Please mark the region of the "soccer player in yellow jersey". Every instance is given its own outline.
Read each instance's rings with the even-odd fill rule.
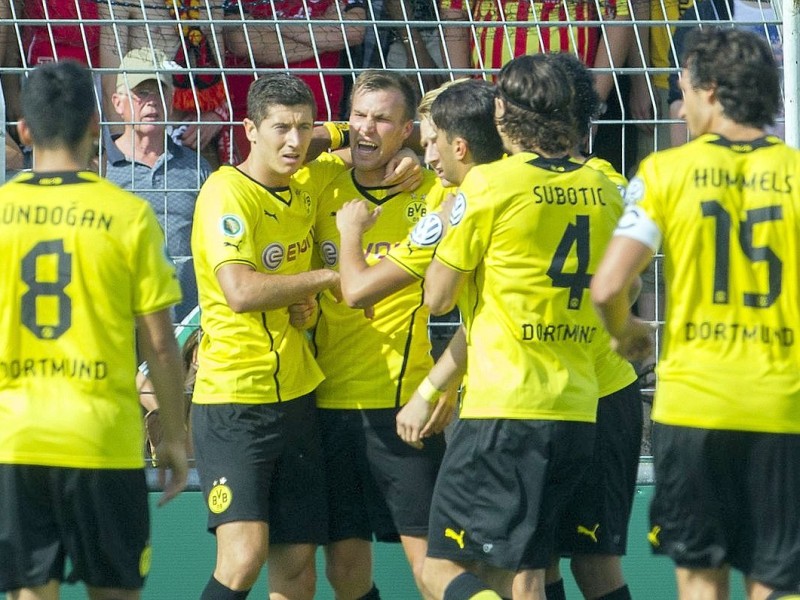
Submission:
[[[447,194],[452,194],[473,165],[491,162],[502,157],[504,147],[494,124],[494,86],[486,81],[461,79],[426,94],[418,109],[422,145],[425,151],[425,161],[440,178],[427,195],[427,213],[401,243],[390,250],[385,259],[370,265],[365,259],[362,244],[363,233],[373,226],[380,212],[370,210],[368,202],[361,200],[350,202],[337,212],[336,218],[341,237],[341,249],[339,265],[343,298],[352,306],[368,307],[397,290],[419,282],[423,277],[446,225],[446,209],[440,209]],[[398,433],[406,440],[418,445],[422,437],[440,432],[452,415],[455,392],[443,394],[432,413],[428,402],[435,402],[440,395],[436,394],[412,411],[405,407],[398,413]],[[463,332],[457,332],[456,345],[463,341]],[[438,109],[435,118],[431,113],[434,100]],[[453,378],[456,386],[459,378]]]
[[[631,596],[622,571],[621,558],[626,552],[628,525],[633,505],[640,453],[643,419],[642,405],[636,373],[631,364],[611,349],[607,331],[598,331],[599,336],[595,369],[600,390],[597,412],[595,445],[591,465],[585,472],[576,492],[566,505],[559,526],[556,548],[558,553],[569,556],[571,570],[584,597],[595,600],[629,600]],[[593,87],[592,76],[577,58],[568,54],[557,54],[552,57],[568,69],[575,91],[575,114],[582,141],[572,156],[603,173],[623,192],[628,181],[605,160],[583,154],[598,107],[598,97]],[[546,571],[546,595],[548,600],[566,600],[557,557]]]
[[[142,447],[143,431],[134,378],[136,367],[136,338],[142,355],[150,364],[152,379],[160,398],[164,437],[156,450],[161,466],[173,469],[160,503],[168,501],[184,488],[187,476],[181,363],[169,311],[181,298],[173,264],[166,256],[163,235],[150,205],[87,170],[99,132],[99,119],[93,102],[94,86],[90,71],[70,61],[38,67],[27,76],[22,92],[21,138],[34,149],[34,171],[21,174],[0,189],[0,250],[5,264],[0,275],[0,509],[0,590],[12,598],[57,599],[68,558],[75,578],[84,581],[91,598],[137,600],[149,569],[151,553],[147,494]]]
[[[424,558],[429,501],[445,442],[441,434],[420,452],[404,444],[395,434],[394,417],[432,365],[427,330],[428,314],[422,304],[422,286],[408,287],[375,304],[372,319],[323,292],[319,298],[320,313],[313,337],[317,360],[326,378],[316,390],[328,481],[330,543],[326,547],[329,579],[339,599],[378,598],[371,574],[370,540],[401,541],[410,563],[418,571]],[[394,245],[403,240],[414,223],[426,215],[426,195],[436,176],[427,170],[421,186],[413,193],[393,193],[381,182],[386,163],[402,146],[412,130],[415,107],[414,90],[406,78],[393,72],[365,71],[354,83],[350,121],[352,170],[338,177],[322,194],[314,236],[322,263],[336,270],[340,245],[335,215],[344,203],[358,197],[381,209],[381,217],[363,237],[362,251],[371,264],[382,259]],[[410,492],[402,483],[410,478],[420,484]]]
[[[494,164],[474,167],[464,179],[450,218],[450,227],[439,246],[425,278],[425,301],[436,315],[451,309],[465,283],[473,277],[478,296],[467,321],[467,384],[460,414],[437,481],[431,513],[428,556],[423,579],[435,598],[496,598],[487,585],[516,598],[544,599],[544,571],[554,550],[555,528],[562,504],[570,497],[592,453],[598,386],[594,371],[599,322],[588,300],[588,283],[623,205],[617,189],[604,175],[566,156],[579,140],[573,112],[574,91],[565,68],[546,54],[514,58],[499,74],[495,116],[499,131],[511,156]],[[477,564],[482,569],[483,581],[466,569]]]
[[[795,597],[800,589],[800,377],[800,353],[795,339],[800,318],[800,221],[800,153],[765,133],[780,107],[779,74],[770,47],[756,34],[732,29],[704,29],[692,33],[682,65],[683,118],[695,140],[683,146],[649,156],[626,191],[626,211],[592,283],[592,296],[620,353],[637,359],[651,348],[650,327],[631,315],[626,300],[628,288],[663,240],[668,297],[665,340],[657,369],[659,377],[653,411],[656,488],[650,511],[652,529],[648,537],[655,551],[667,554],[675,561],[680,598],[727,598],[729,593],[729,569],[743,572],[748,599]]]
[[[278,73],[263,76],[251,85],[244,125],[252,149],[247,159],[237,167],[225,166],[212,174],[201,189],[195,213],[192,239],[204,333],[193,397],[192,424],[198,471],[209,510],[208,526],[217,539],[217,565],[201,597],[206,600],[245,598],[268,557],[270,592],[294,599],[312,598],[314,591],[314,554],[316,545],[328,539],[322,459],[312,392],[324,377],[314,360],[304,332],[290,325],[289,305],[303,303],[318,292],[338,285],[338,274],[330,269],[311,270],[312,232],[320,191],[346,166],[328,154],[304,167],[303,162],[312,133],[315,104],[309,88],[296,77]]]

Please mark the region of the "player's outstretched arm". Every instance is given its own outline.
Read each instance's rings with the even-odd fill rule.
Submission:
[[[372,265],[367,264],[363,250],[363,234],[372,227],[380,215],[380,207],[370,212],[369,204],[363,200],[354,200],[344,204],[336,213],[336,221],[340,236],[340,251],[339,268],[342,296],[345,302],[352,308],[367,308],[395,292],[418,280],[390,260],[382,260]]]
[[[257,272],[252,267],[242,264],[225,264],[217,272],[217,277],[230,309],[237,313],[271,310],[302,302],[322,291],[331,288],[339,288],[339,273],[329,269],[319,269],[291,275],[266,274]]]
[[[639,274],[646,268],[652,257],[652,250],[642,242],[628,237],[615,236],[609,245],[596,273],[592,279],[591,288],[592,300],[604,324],[612,337],[612,345],[616,351],[629,360],[641,360],[649,356],[652,346],[652,326],[640,320],[631,313],[630,304],[632,289],[636,286]]]
[[[421,448],[425,437],[441,432],[452,419],[458,388],[466,370],[466,340],[465,331],[462,325],[456,332],[449,344],[424,381],[415,391],[410,400],[397,415],[396,420],[398,436],[407,443],[417,448]]]
[[[160,471],[160,480],[164,490],[159,502],[160,507],[179,494],[186,486],[188,470],[186,447],[185,407],[183,383],[185,379],[178,345],[173,332],[169,308],[154,313],[140,316],[137,319],[139,349],[142,357],[149,364],[149,373],[159,404],[159,413],[162,436],[155,453]],[[167,481],[166,468],[171,472]]]
[[[441,262],[438,258],[434,257],[426,272],[424,287],[424,301],[432,315],[443,315],[455,308],[456,301],[467,278],[468,274],[452,269]]]

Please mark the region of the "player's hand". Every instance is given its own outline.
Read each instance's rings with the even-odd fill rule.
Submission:
[[[159,482],[163,490],[158,502],[160,508],[178,495],[186,487],[188,475],[188,463],[185,440],[170,441],[162,440],[156,448],[154,459],[159,470]]]
[[[336,224],[339,231],[342,236],[351,235],[356,236],[360,236],[374,225],[381,213],[381,207],[370,210],[369,203],[365,200],[352,200],[345,203],[341,208],[336,211]]]
[[[420,433],[420,437],[422,438],[441,433],[452,420],[455,413],[455,407],[458,395],[458,388],[450,390],[446,390],[440,397],[427,422]]]
[[[654,107],[647,76],[643,74],[632,77],[629,104],[632,118],[638,121],[643,120],[652,120],[654,117]],[[639,123],[636,125],[640,130],[647,134],[652,135],[654,131],[654,123]]]
[[[422,432],[429,420],[434,409],[434,405],[430,404],[415,391],[408,403],[400,410],[396,417],[397,434],[402,440],[415,448],[420,449],[423,447]]]
[[[447,225],[448,226],[451,213],[455,204],[456,195],[452,193],[448,193],[444,201],[440,205],[437,210],[438,213],[446,229]]]
[[[624,331],[619,335],[612,338],[611,347],[618,353],[625,358],[632,362],[641,361],[651,356],[654,347],[653,338],[655,326],[636,317],[631,315],[628,319]]]
[[[423,179],[421,163],[419,158],[411,149],[403,148],[387,163],[385,170],[382,185],[389,188],[388,193],[392,194],[407,191],[413,191],[421,185]]]
[[[317,311],[317,300],[313,297],[309,297],[300,302],[289,305],[288,309],[290,321],[290,325],[298,329],[303,330],[311,326]]]

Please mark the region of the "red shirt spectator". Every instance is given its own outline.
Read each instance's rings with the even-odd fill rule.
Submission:
[[[363,28],[359,27],[355,32],[353,26],[347,26],[346,44],[339,26],[320,26],[313,29],[313,40],[302,41],[302,37],[310,37],[308,26],[301,27],[284,25],[275,32],[281,36],[284,44],[279,50],[284,62],[259,62],[259,25],[248,22],[248,30],[255,60],[255,65],[249,55],[249,47],[245,44],[230,43],[226,36],[226,49],[225,66],[229,68],[246,69],[276,68],[289,70],[306,82],[313,92],[317,107],[316,120],[338,120],[341,116],[341,107],[344,90],[344,78],[338,74],[324,74],[330,69],[337,69],[340,64],[340,52],[347,45],[360,44],[363,38]],[[244,15],[251,19],[279,20],[337,19],[354,8],[364,8],[361,0],[337,0],[320,0],[276,0],[272,3],[255,0],[229,0],[225,4],[226,14],[230,18]],[[247,92],[254,78],[252,74],[226,74],[234,121],[240,121],[246,117]],[[236,127],[234,135],[240,158],[244,159],[249,151],[249,143],[245,136],[243,127]],[[316,73],[300,73],[297,69],[314,69]],[[274,26],[265,23],[265,28]],[[364,19],[363,15],[353,17]]]
[[[47,62],[68,59],[74,59],[90,67],[99,67],[99,46],[100,28],[97,22],[98,16],[97,2],[91,0],[25,0],[23,16],[26,19],[46,19],[51,24],[24,25],[22,29],[23,45],[26,64],[32,66]],[[57,20],[72,20],[81,19],[84,23],[57,25]]]

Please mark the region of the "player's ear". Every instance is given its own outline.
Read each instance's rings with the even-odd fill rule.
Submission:
[[[414,121],[412,120],[408,120],[404,126],[403,133],[403,138],[406,139],[410,136],[413,131],[414,127]]]
[[[248,118],[244,118],[243,123],[247,139],[251,142],[255,142],[257,135],[257,127],[253,121]]]
[[[502,118],[505,113],[505,104],[502,98],[498,96],[494,98],[495,106],[495,119]]]
[[[452,143],[455,156],[459,161],[463,161],[467,156],[469,152],[469,147],[468,142],[463,138],[457,135]]]
[[[33,146],[33,140],[30,129],[27,124],[24,118],[20,118],[17,125],[17,129],[20,140],[23,145],[28,146]]]

